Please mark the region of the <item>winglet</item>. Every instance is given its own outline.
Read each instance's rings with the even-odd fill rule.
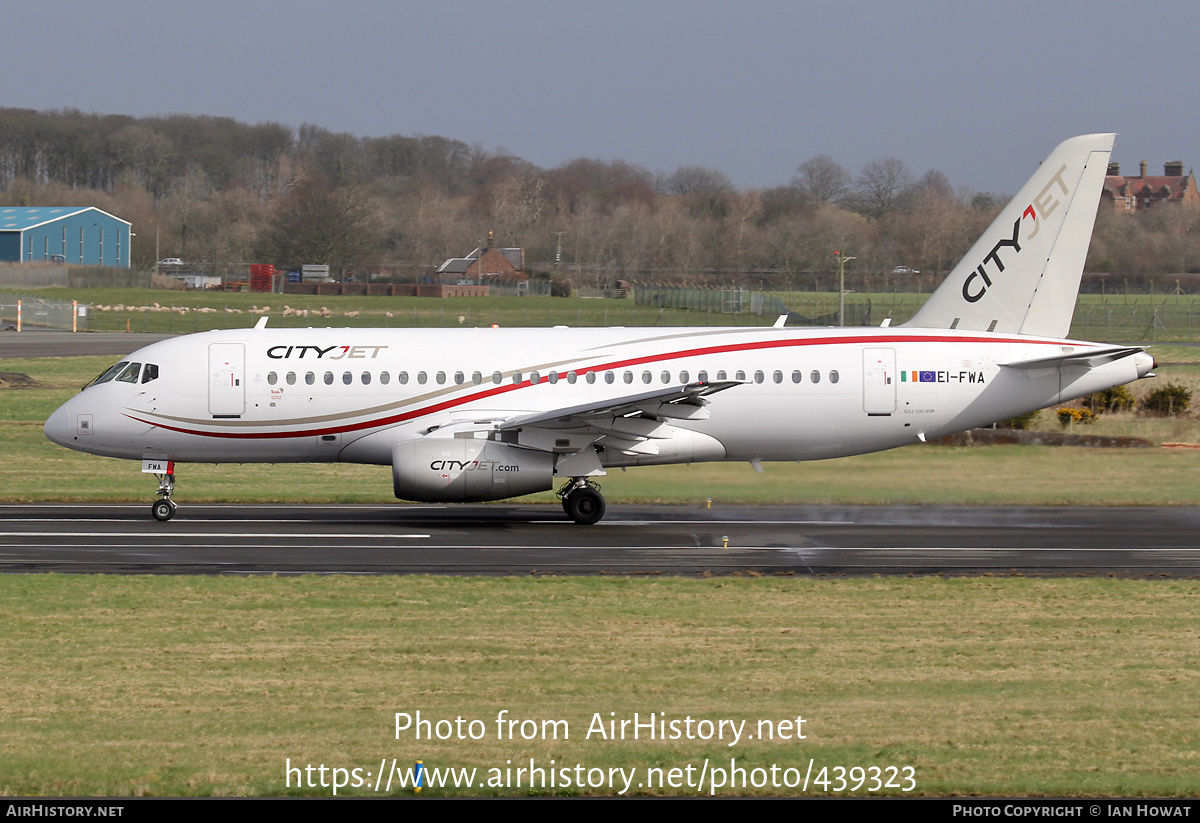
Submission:
[[[928,328],[950,328],[1064,338],[1068,334],[1115,133],[1077,136],[1059,144],[914,317],[905,325]]]

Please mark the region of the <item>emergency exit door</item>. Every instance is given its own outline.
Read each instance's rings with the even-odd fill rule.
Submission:
[[[209,348],[209,411],[213,417],[239,417],[245,412],[245,383],[244,362],[245,358],[244,343],[210,343]]]
[[[895,411],[897,394],[896,383],[896,359],[895,350],[891,348],[868,348],[863,350],[863,373],[864,377],[863,394],[864,411],[869,415],[890,415]]]

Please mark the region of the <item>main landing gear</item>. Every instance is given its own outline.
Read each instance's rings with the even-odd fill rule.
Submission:
[[[173,473],[155,474],[160,483],[158,491],[159,499],[152,504],[152,514],[157,521],[168,521],[174,516],[177,510],[177,505],[170,499],[174,489],[175,481]]]
[[[576,523],[582,525],[593,525],[603,518],[606,508],[606,503],[597,485],[583,478],[573,478],[558,491],[565,513]]]

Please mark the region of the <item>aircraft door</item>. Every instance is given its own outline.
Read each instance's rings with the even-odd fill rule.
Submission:
[[[215,417],[239,417],[245,412],[245,374],[244,370],[245,346],[241,343],[210,343],[209,348],[209,413]]]
[[[897,379],[895,350],[891,348],[865,348],[863,352],[863,410],[869,415],[890,415],[895,411],[897,400],[896,377]]]

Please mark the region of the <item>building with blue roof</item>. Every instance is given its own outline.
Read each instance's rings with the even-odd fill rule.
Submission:
[[[129,268],[130,264],[131,223],[93,207],[0,207],[0,262],[44,262]]]

